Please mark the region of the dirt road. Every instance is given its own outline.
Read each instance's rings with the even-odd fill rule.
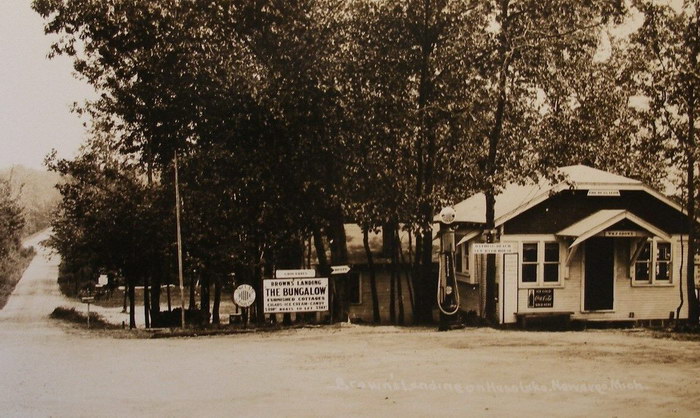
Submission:
[[[332,415],[477,416],[698,416],[700,412],[700,347],[699,343],[656,339],[639,332],[606,331],[602,332],[533,333],[472,329],[439,334],[433,330],[351,326],[193,339],[146,340],[109,338],[71,329],[45,319],[56,305],[66,305],[55,284],[57,258],[45,258],[43,249],[25,274],[0,316],[0,416],[328,416]]]

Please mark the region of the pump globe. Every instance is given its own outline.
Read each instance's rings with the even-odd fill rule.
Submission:
[[[453,207],[449,206],[447,206],[442,209],[439,215],[440,221],[445,224],[450,224],[454,222],[456,215],[456,213]]]

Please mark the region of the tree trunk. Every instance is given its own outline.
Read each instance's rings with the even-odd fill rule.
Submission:
[[[399,239],[400,239],[398,232],[398,224],[394,227],[395,235],[395,239],[393,240],[392,263],[394,267],[396,278],[396,295],[398,303],[398,325],[405,325],[405,315],[404,308],[402,287],[401,280],[401,266],[399,263],[399,251],[401,244]]]
[[[377,324],[381,322],[381,318],[380,314],[376,280],[375,268],[373,260],[373,257],[369,243],[369,232],[366,226],[363,230],[363,243],[367,260],[369,274],[373,314],[373,323]]]
[[[195,310],[196,304],[195,296],[196,290],[196,278],[195,273],[191,274],[190,282],[189,297],[189,305],[188,309],[191,311]]]
[[[125,313],[127,312],[127,305],[129,286],[128,281],[125,281],[124,284],[123,304],[123,308],[122,312]]]
[[[263,295],[264,290],[263,285],[262,268],[259,264],[255,264],[254,269],[253,282],[256,293]],[[259,297],[261,298],[256,297],[255,310],[255,321],[258,325],[262,326],[265,322],[264,305],[264,297]]]
[[[167,284],[166,282],[167,304],[168,308],[168,312],[171,312],[172,310],[172,301],[171,294],[170,281],[169,279]]]
[[[332,265],[344,265],[348,263],[347,242],[344,226],[344,218],[341,208],[336,208],[330,225],[329,232]],[[335,312],[334,321],[346,321],[349,317],[348,280],[337,279],[331,276],[330,280],[333,281],[336,294],[334,308]]]
[[[320,272],[321,275],[326,275],[330,273],[330,269],[326,253],[325,246],[323,242],[321,230],[319,227],[314,227],[313,232],[314,247],[316,248],[316,253],[318,260]]]
[[[401,267],[405,275],[407,288],[409,293],[409,300],[411,308],[411,312],[415,313],[414,295],[411,284],[412,280],[411,273],[411,269],[405,267],[410,265],[410,255],[408,263],[406,260],[403,253],[402,247],[403,246],[399,245],[399,259]],[[408,232],[409,255],[412,251],[411,249],[412,245],[412,238],[410,230]]]
[[[695,266],[696,240],[697,231],[696,224],[696,209],[695,200],[697,196],[695,175],[696,163],[695,154],[696,150],[695,127],[695,119],[696,95],[694,84],[690,83],[688,89],[688,95],[687,99],[688,107],[688,113],[687,164],[687,198],[686,207],[688,222],[688,231],[687,276],[686,280],[688,304],[688,321],[690,324],[697,325],[699,321],[700,309],[695,289],[695,278],[694,270]],[[699,46],[696,40],[690,54],[690,59],[693,69],[697,68],[697,58]],[[699,13],[696,9],[696,26],[698,20],[697,15]],[[697,26],[694,31],[697,33]]]
[[[150,328],[150,308],[149,297],[150,293],[149,282],[149,278],[146,273],[143,277],[143,287],[144,309],[144,318],[145,328]]]
[[[396,274],[394,261],[392,256],[390,267],[390,286],[389,309],[389,316],[391,324],[396,324],[396,291],[395,293],[396,285]]]
[[[496,277],[495,254],[487,254],[486,259],[485,314],[486,319],[492,324],[498,323],[496,300]],[[487,216],[486,221],[486,231],[492,231],[494,227],[494,213],[495,201],[493,192],[486,192],[486,212]],[[494,237],[492,233],[487,232],[487,242],[494,242]]]
[[[698,300],[695,290],[694,275],[697,230],[696,226],[695,215],[696,210],[695,203],[696,192],[695,167],[695,160],[692,148],[687,154],[688,161],[686,170],[687,184],[687,193],[686,208],[688,224],[688,246],[686,258],[687,268],[686,289],[688,304],[688,320],[690,324],[698,324],[698,318],[700,313],[698,307]],[[694,132],[693,125],[688,125],[691,126],[689,133],[689,142]],[[690,113],[689,124],[694,124],[692,113]]]
[[[427,324],[433,322],[433,310],[437,281],[433,271],[432,248],[432,230],[429,223],[423,230],[421,256],[422,254],[422,276],[420,280],[422,290],[420,295],[416,294],[416,298],[426,298],[421,303],[422,307],[421,311],[420,322]]]
[[[214,294],[214,299],[212,315],[212,323],[219,325],[220,323],[220,307],[222,288],[222,283],[221,276],[217,274],[215,278],[214,287],[215,285]]]
[[[263,266],[261,260],[264,254],[259,250],[255,258],[255,262],[253,274],[254,286],[256,293],[262,296],[264,291],[263,286],[264,286],[263,279]],[[255,314],[256,323],[260,326],[265,325],[264,301],[264,297],[256,297]]]
[[[687,260],[688,268],[687,266],[686,290],[688,302],[688,320],[690,324],[697,325],[699,321],[700,310],[698,306],[698,300],[696,292],[694,280],[695,280],[695,264],[694,255],[696,251],[696,243],[697,229],[694,224],[695,205],[693,203],[688,205],[688,214],[689,224],[693,224],[689,229]]]
[[[329,306],[330,310],[329,314],[331,323],[333,322],[333,312],[334,296],[332,280],[330,278],[330,269],[326,254],[325,246],[323,242],[321,230],[319,226],[314,226],[313,231],[313,239],[319,266],[319,272],[321,276],[329,277]]]
[[[422,271],[421,265],[422,255],[422,234],[418,231],[415,236],[416,240],[415,253],[413,257],[413,264],[412,268],[413,272],[412,276],[413,280],[414,298],[414,323],[418,324],[422,322],[421,319],[422,311],[425,301],[421,299],[422,293],[421,283]]]
[[[486,221],[485,226],[488,242],[494,242],[495,238],[491,232],[495,227],[495,182],[494,177],[497,170],[497,152],[502,133],[505,116],[507,97],[507,85],[509,64],[507,55],[509,46],[507,37],[509,16],[508,17],[509,0],[501,0],[499,15],[501,25],[498,51],[501,68],[498,77],[498,94],[493,125],[488,137],[488,156],[486,167],[487,188],[485,192],[486,202]],[[496,277],[495,254],[488,254],[486,258],[485,318],[494,325],[498,322],[496,303]]]
[[[211,312],[210,287],[210,279],[211,271],[207,269],[202,272],[200,280],[200,310],[204,317],[204,323],[209,323],[209,320]]]
[[[128,279],[129,306],[129,325],[130,329],[136,328],[135,313],[135,283],[136,281],[132,275]]]
[[[414,318],[416,323],[432,323],[432,309],[433,305],[431,296],[432,266],[432,232],[431,228],[432,216],[431,194],[432,190],[432,169],[431,165],[434,158],[435,143],[434,130],[427,110],[431,104],[434,91],[433,71],[431,71],[431,57],[434,51],[436,39],[428,35],[431,31],[431,20],[436,17],[431,2],[425,2],[423,10],[422,35],[420,40],[421,56],[417,104],[420,117],[420,128],[416,138],[416,197],[421,233],[417,235],[416,264],[414,279],[414,286],[416,301],[416,307]]]
[[[159,316],[160,312],[160,308],[161,286],[162,283],[161,276],[163,270],[159,266],[153,269],[154,275],[152,273],[150,287],[151,285],[150,309],[150,313],[152,322],[156,321]]]

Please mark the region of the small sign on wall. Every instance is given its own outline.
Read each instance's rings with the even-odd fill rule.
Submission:
[[[618,197],[620,196],[620,192],[619,190],[597,189],[591,189],[587,191],[587,196],[600,197]]]
[[[604,231],[602,235],[605,237],[646,237],[650,234],[644,231],[628,230],[607,230],[609,231]]]
[[[528,308],[553,308],[554,293],[554,289],[550,288],[544,288],[542,289],[529,289],[528,294]]]
[[[472,249],[473,254],[500,254],[517,253],[517,247],[516,243],[510,242],[502,242],[500,243],[477,243],[473,244]]]

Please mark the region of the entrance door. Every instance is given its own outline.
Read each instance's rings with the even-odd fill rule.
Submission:
[[[586,240],[585,253],[585,279],[584,308],[587,311],[604,310],[613,310],[614,288],[614,253],[613,238],[593,237]]]

